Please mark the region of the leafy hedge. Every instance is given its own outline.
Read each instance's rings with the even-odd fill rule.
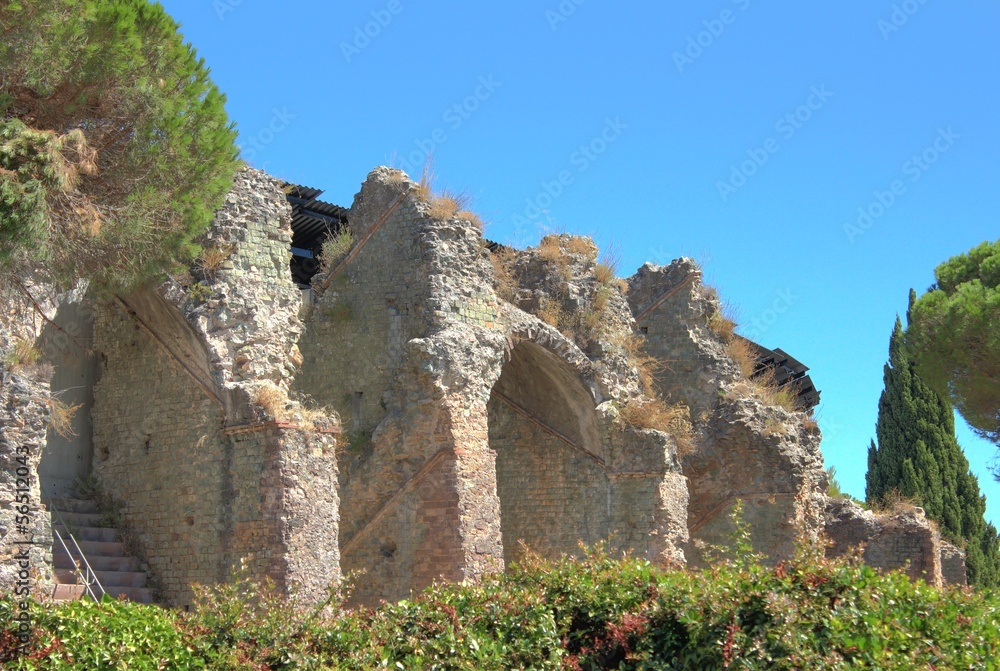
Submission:
[[[123,602],[33,605],[36,627],[30,652],[18,655],[11,634],[0,640],[0,659],[11,669],[527,669],[882,669],[961,669],[994,670],[1000,668],[1000,595],[994,592],[933,588],[896,573],[882,575],[854,560],[825,561],[809,553],[770,569],[748,561],[727,561],[708,571],[662,570],[636,559],[614,560],[598,550],[582,560],[551,563],[535,559],[476,585],[437,585],[416,598],[371,609],[295,612],[269,588],[244,581],[200,591],[198,607],[190,614]],[[14,603],[0,599],[0,621],[9,621]]]

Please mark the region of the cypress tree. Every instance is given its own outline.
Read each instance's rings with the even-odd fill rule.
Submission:
[[[880,398],[876,430],[877,442],[872,441],[868,454],[868,472],[866,478],[866,500],[870,505],[879,506],[901,497],[913,500],[923,507],[928,517],[938,523],[944,538],[966,549],[967,575],[970,584],[987,587],[1000,586],[1000,552],[996,527],[985,521],[986,500],[980,493],[978,482],[955,436],[954,414],[951,405],[921,379],[904,346],[904,331],[901,320],[897,318],[890,341],[889,360],[884,369],[884,389]],[[915,301],[915,295],[911,290],[910,305]]]

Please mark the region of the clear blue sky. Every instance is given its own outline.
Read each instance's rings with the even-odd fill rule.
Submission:
[[[349,2],[221,0],[166,0],[165,5],[211,67],[241,134],[246,159],[279,177],[327,190],[324,198],[347,207],[370,169],[381,164],[421,166],[426,150],[433,150],[438,185],[470,193],[492,239],[525,245],[551,230],[587,234],[622,251],[621,275],[629,275],[646,260],[664,263],[684,254],[702,260],[708,278],[743,317],[743,332],[770,347],[781,347],[810,366],[824,400],[819,415],[826,463],[835,466],[846,490],[863,499],[867,447],[874,429],[890,330],[912,287],[925,291],[939,262],[1000,235],[1000,134],[997,123],[1000,4],[933,1],[848,0],[822,3],[768,3],[752,0],[676,3],[582,0],[497,3],[395,0]],[[989,502],[989,517],[1000,523],[1000,487],[986,471],[996,450],[961,426],[960,438]]]

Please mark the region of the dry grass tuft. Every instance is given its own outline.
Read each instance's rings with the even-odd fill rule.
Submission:
[[[870,505],[870,509],[879,515],[892,516],[903,514],[912,514],[916,513],[916,508],[921,507],[919,500],[914,497],[905,496],[897,489],[892,489],[887,492],[877,501]]]
[[[214,245],[202,249],[199,255],[197,262],[198,266],[207,274],[212,274],[221,269],[225,262],[231,257],[235,250],[234,245]]]
[[[503,248],[494,253],[487,253],[494,270],[496,295],[501,299],[513,304],[517,304],[519,281],[515,268],[517,256],[517,251],[511,248]]]
[[[560,240],[560,245],[570,254],[583,256],[591,260],[597,259],[598,249],[593,240],[585,236],[566,235],[564,236],[559,236]]]
[[[644,346],[644,338],[637,334],[630,334],[623,339],[617,340],[614,344],[620,346],[631,364],[637,370],[640,380],[641,387],[644,393],[650,396],[659,396],[655,378],[667,367],[665,363],[646,353]]]
[[[726,352],[737,364],[741,372],[745,385],[737,385],[730,392],[732,397],[746,394],[756,398],[766,405],[780,407],[790,412],[797,412],[801,410],[798,404],[798,398],[790,385],[778,386],[772,369],[763,369],[758,365],[756,350],[750,342],[742,338],[734,337],[726,344]]]
[[[725,350],[727,354],[735,361],[745,379],[750,379],[758,372],[757,357],[757,351],[749,341],[741,338],[734,338],[727,343]]]
[[[11,347],[3,356],[3,360],[6,365],[13,369],[21,369],[33,366],[39,362],[42,354],[41,350],[36,347],[32,341],[24,338],[16,338],[13,342]]]
[[[602,252],[594,271],[595,277],[600,284],[610,286],[616,281],[622,258],[622,251],[617,245],[611,244],[607,249]]]
[[[536,316],[546,323],[560,330],[568,337],[572,337],[572,335],[566,332],[568,324],[567,314],[563,309],[559,301],[543,297],[540,302]]]
[[[259,407],[269,416],[277,420],[284,418],[289,400],[287,393],[280,388],[270,383],[265,383],[254,388],[251,398],[252,402]]]
[[[69,439],[77,435],[77,433],[72,424],[74,417],[83,404],[79,404],[71,406],[63,402],[59,398],[51,397],[48,401],[50,412],[50,426],[55,433],[65,439]]]
[[[629,401],[621,408],[620,417],[627,424],[638,429],[655,429],[671,435],[675,440],[679,452],[685,453],[689,451],[691,447],[694,433],[688,406],[681,404],[669,405],[663,400],[656,398],[636,398]]]
[[[567,264],[568,260],[560,242],[560,235],[551,234],[543,237],[538,244],[537,251],[538,256],[543,260],[550,263]]]

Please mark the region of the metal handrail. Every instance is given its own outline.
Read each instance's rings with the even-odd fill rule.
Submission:
[[[98,604],[106,593],[95,572],[91,567],[70,528],[62,518],[58,510],[51,506],[51,501],[47,501],[50,512],[55,514],[59,522],[67,531],[69,538],[77,552],[79,560],[75,557],[58,530],[53,524],[53,534],[74,564],[77,576],[85,587],[86,591]],[[100,591],[100,597],[94,590],[94,586]],[[85,569],[85,573],[81,568],[81,563]]]

